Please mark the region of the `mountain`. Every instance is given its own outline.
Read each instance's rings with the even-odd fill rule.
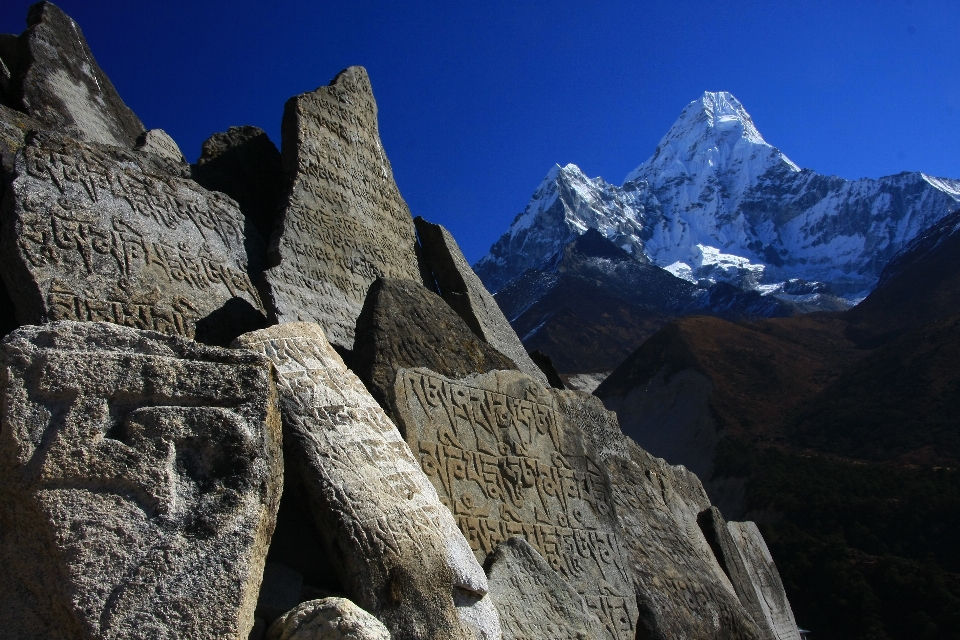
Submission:
[[[915,236],[959,206],[960,181],[932,177],[915,171],[876,179],[847,180],[802,169],[764,139],[741,103],[728,92],[707,92],[687,106],[648,160],[636,168],[619,187],[599,178],[590,179],[576,165],[557,166],[547,174],[523,212],[473,268],[493,293],[529,268],[540,268],[551,261],[571,239],[592,227],[632,255],[690,281],[729,282],[767,294],[792,297],[783,284],[793,279],[824,283],[825,288],[856,302],[874,287],[886,262]]]

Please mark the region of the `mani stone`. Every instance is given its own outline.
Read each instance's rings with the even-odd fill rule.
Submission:
[[[538,640],[547,638],[555,640],[592,640],[603,636],[598,619],[588,608],[582,597],[552,569],[538,552],[523,537],[513,537],[499,545],[487,563],[490,594],[499,614],[504,640]]]
[[[754,617],[758,624],[770,629],[770,638],[777,640],[800,640],[798,628],[780,577],[770,553],[756,524],[749,522],[727,522],[727,528],[739,553],[755,593],[754,597],[759,607],[759,612]]]
[[[234,345],[265,355],[276,367],[284,432],[285,460],[299,474],[316,526],[324,537],[332,558],[338,559],[340,579],[351,599],[382,620],[397,640],[437,638],[494,640],[500,638],[499,620],[487,594],[487,580],[455,522],[388,417],[324,337],[321,327],[312,323],[287,323],[241,336]]]
[[[415,223],[422,249],[422,255],[430,269],[443,298],[464,320],[476,335],[515,362],[518,368],[544,385],[549,385],[547,377],[530,357],[500,308],[467,262],[453,236],[441,225],[430,223],[417,216]]]
[[[348,599],[332,597],[304,602],[275,621],[268,630],[267,640],[391,640],[391,634],[381,622]]]
[[[135,150],[140,151],[147,152],[164,157],[180,164],[186,164],[186,159],[176,143],[166,132],[161,129],[152,129],[142,133],[138,138],[136,143]]]
[[[603,639],[623,640],[634,639],[637,608],[628,565],[624,560],[622,533],[615,528],[609,487],[590,442],[562,408],[560,392],[543,386],[523,372],[496,371],[455,381],[423,368],[400,370],[396,378],[394,412],[409,445],[443,501],[452,512],[478,559],[484,561],[501,543],[515,536],[523,536],[546,560],[551,567],[578,592],[601,623]]]
[[[27,17],[28,28],[19,37],[18,78],[19,99],[26,113],[48,127],[80,136],[83,140],[132,148],[145,127],[124,103],[107,76],[97,64],[77,24],[51,2],[41,2],[30,7]]]
[[[231,127],[225,132],[215,133],[203,143],[200,156],[193,170],[193,178],[207,189],[227,194],[237,202],[241,211],[265,241],[269,241],[273,232],[286,190],[286,179],[283,173],[280,153],[264,131],[254,126]]]
[[[474,335],[459,316],[436,294],[412,281],[378,278],[371,287],[357,323],[357,332],[353,353],[353,368],[382,407],[389,407],[397,370],[405,368],[426,367],[447,377],[458,378],[499,369],[515,369],[514,363]]]
[[[104,323],[61,322],[18,329],[2,342],[2,427],[0,437],[0,624],[4,637],[62,640],[135,638],[245,640],[251,629],[262,572],[282,487],[281,424],[270,364],[256,354],[204,346],[181,338]]]
[[[239,334],[263,326],[265,319],[259,297],[246,272],[242,215],[228,197],[205,190],[181,175],[189,168],[158,156],[125,150],[114,146],[85,143],[52,134],[36,134],[17,155],[11,186],[4,203],[0,255],[4,279],[15,304],[20,325],[60,320],[107,321],[143,329],[151,329],[223,345]]]
[[[718,563],[697,521],[698,514],[711,506],[698,478],[684,467],[668,465],[664,460],[652,456],[622,434],[614,413],[606,411],[598,398],[578,392],[558,392],[566,413],[592,441],[605,477],[610,484],[618,535],[623,542],[626,561],[632,573],[639,613],[637,638],[661,640],[678,637],[687,640],[761,640],[763,635],[739,600],[729,580]]]
[[[284,170],[292,184],[279,228],[271,241],[268,262],[274,266],[265,272],[265,302],[278,322],[309,321],[320,323],[331,344],[348,350],[353,348],[355,325],[369,287],[378,276],[422,282],[415,252],[416,235],[409,210],[400,194],[379,137],[376,106],[366,69],[351,67],[341,72],[329,85],[287,101],[282,124]]]

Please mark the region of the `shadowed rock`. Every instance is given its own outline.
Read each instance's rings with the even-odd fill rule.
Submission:
[[[547,378],[550,386],[559,389],[564,389],[565,386],[563,381],[553,364],[552,359],[544,353],[538,350],[534,350],[528,354],[532,361],[537,365]]]
[[[271,625],[267,635],[267,640],[391,640],[390,632],[381,622],[349,600],[342,598],[327,598],[305,602],[288,612]]]

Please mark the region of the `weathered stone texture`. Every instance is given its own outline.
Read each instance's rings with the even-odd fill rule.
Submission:
[[[151,129],[141,134],[137,139],[135,148],[139,151],[147,152],[155,154],[181,164],[186,164],[186,159],[176,143],[166,132],[161,129]]]
[[[486,577],[450,515],[393,424],[353,373],[347,369],[318,326],[310,323],[286,323],[239,337],[235,345],[267,355],[278,371],[287,463],[297,468],[316,524],[337,562],[341,580],[350,597],[385,623],[395,638],[500,638],[499,621],[488,597]]]
[[[515,362],[518,368],[545,385],[550,385],[546,376],[530,357],[520,340],[494,299],[469,265],[452,235],[440,225],[427,222],[422,217],[416,217],[415,224],[422,248],[422,254],[430,269],[443,298],[460,315],[475,334]]]
[[[0,434],[0,624],[4,638],[93,639],[153,638],[246,639],[252,626],[260,579],[282,487],[281,424],[269,362],[255,354],[202,346],[184,339],[102,323],[64,322],[19,329],[2,342],[2,426]]]
[[[392,403],[392,393],[397,371],[404,368],[426,367],[447,377],[458,378],[499,369],[516,369],[513,362],[474,335],[459,316],[437,295],[416,282],[378,278],[371,287],[357,323],[357,332],[353,352],[353,368],[382,407],[389,407]]]
[[[391,634],[381,622],[349,600],[341,598],[324,598],[303,603],[280,618],[271,625],[267,635],[267,640],[391,640]]]
[[[504,640],[538,640],[547,638],[557,640],[592,640],[603,636],[599,621],[589,609],[581,596],[551,568],[539,553],[523,537],[513,537],[499,545],[487,563],[490,594],[500,617]]]
[[[96,142],[132,148],[144,127],[135,114],[125,105],[106,74],[100,69],[77,24],[52,3],[41,2],[30,7],[27,18],[28,29],[19,37],[18,73],[15,78],[15,96],[28,114],[48,127],[76,135],[89,142]]]
[[[203,189],[183,175],[189,168],[163,158],[106,145],[89,144],[50,134],[35,134],[16,158],[11,192],[4,200],[0,262],[21,325],[60,320],[99,320],[190,337],[223,345],[240,333],[263,326],[265,320],[258,295],[247,274],[242,217],[230,198]]]
[[[616,530],[609,488],[592,446],[561,405],[562,396],[519,371],[498,371],[454,381],[425,369],[400,370],[395,383],[396,414],[410,446],[481,561],[502,542],[514,536],[523,536],[582,597],[603,626],[603,638],[634,639],[637,610],[629,566],[625,563],[621,532]]]
[[[760,611],[754,618],[762,618],[757,622],[770,629],[770,637],[776,640],[800,640],[797,625],[780,577],[766,544],[755,523],[749,522],[728,522],[727,526],[750,580]]]
[[[376,105],[366,71],[361,67],[351,67],[340,73],[329,86],[292,98],[286,105],[282,127],[284,171],[293,182],[280,226],[271,243],[268,263],[276,265],[265,272],[265,300],[278,322],[311,321],[321,324],[331,344],[350,350],[353,346],[355,325],[369,287],[377,276],[422,281],[415,253],[415,232],[408,208],[398,190],[379,137]]]

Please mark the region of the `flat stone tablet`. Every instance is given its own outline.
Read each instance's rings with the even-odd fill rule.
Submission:
[[[0,625],[5,637],[63,640],[131,638],[245,640],[253,625],[259,587],[282,488],[281,424],[269,362],[255,354],[204,346],[184,339],[103,323],[62,322],[17,329],[2,342],[2,429],[0,439]]]
[[[10,196],[4,202],[0,257],[3,273],[21,325],[60,320],[103,321],[189,337],[218,344],[227,344],[238,334],[264,326],[265,319],[259,297],[248,276],[242,217],[233,201],[219,193],[207,191],[188,178],[189,168],[161,157],[44,133],[34,135],[16,157]]]
[[[265,302],[278,322],[309,321],[320,323],[330,343],[349,350],[353,348],[355,324],[369,287],[378,276],[423,282],[415,253],[416,236],[410,212],[397,187],[378,133],[377,109],[367,72],[361,67],[351,67],[341,72],[328,86],[292,98],[286,105],[282,126],[284,171],[293,183],[278,231],[272,241],[267,263],[276,265],[265,272]]]
[[[487,579],[449,513],[389,418],[326,340],[320,327],[312,323],[286,323],[239,337],[234,345],[266,355],[277,367],[287,463],[299,474],[315,523],[339,567],[340,579],[352,600],[384,622],[395,638],[473,638],[494,640],[500,637],[499,620],[487,594]]]

